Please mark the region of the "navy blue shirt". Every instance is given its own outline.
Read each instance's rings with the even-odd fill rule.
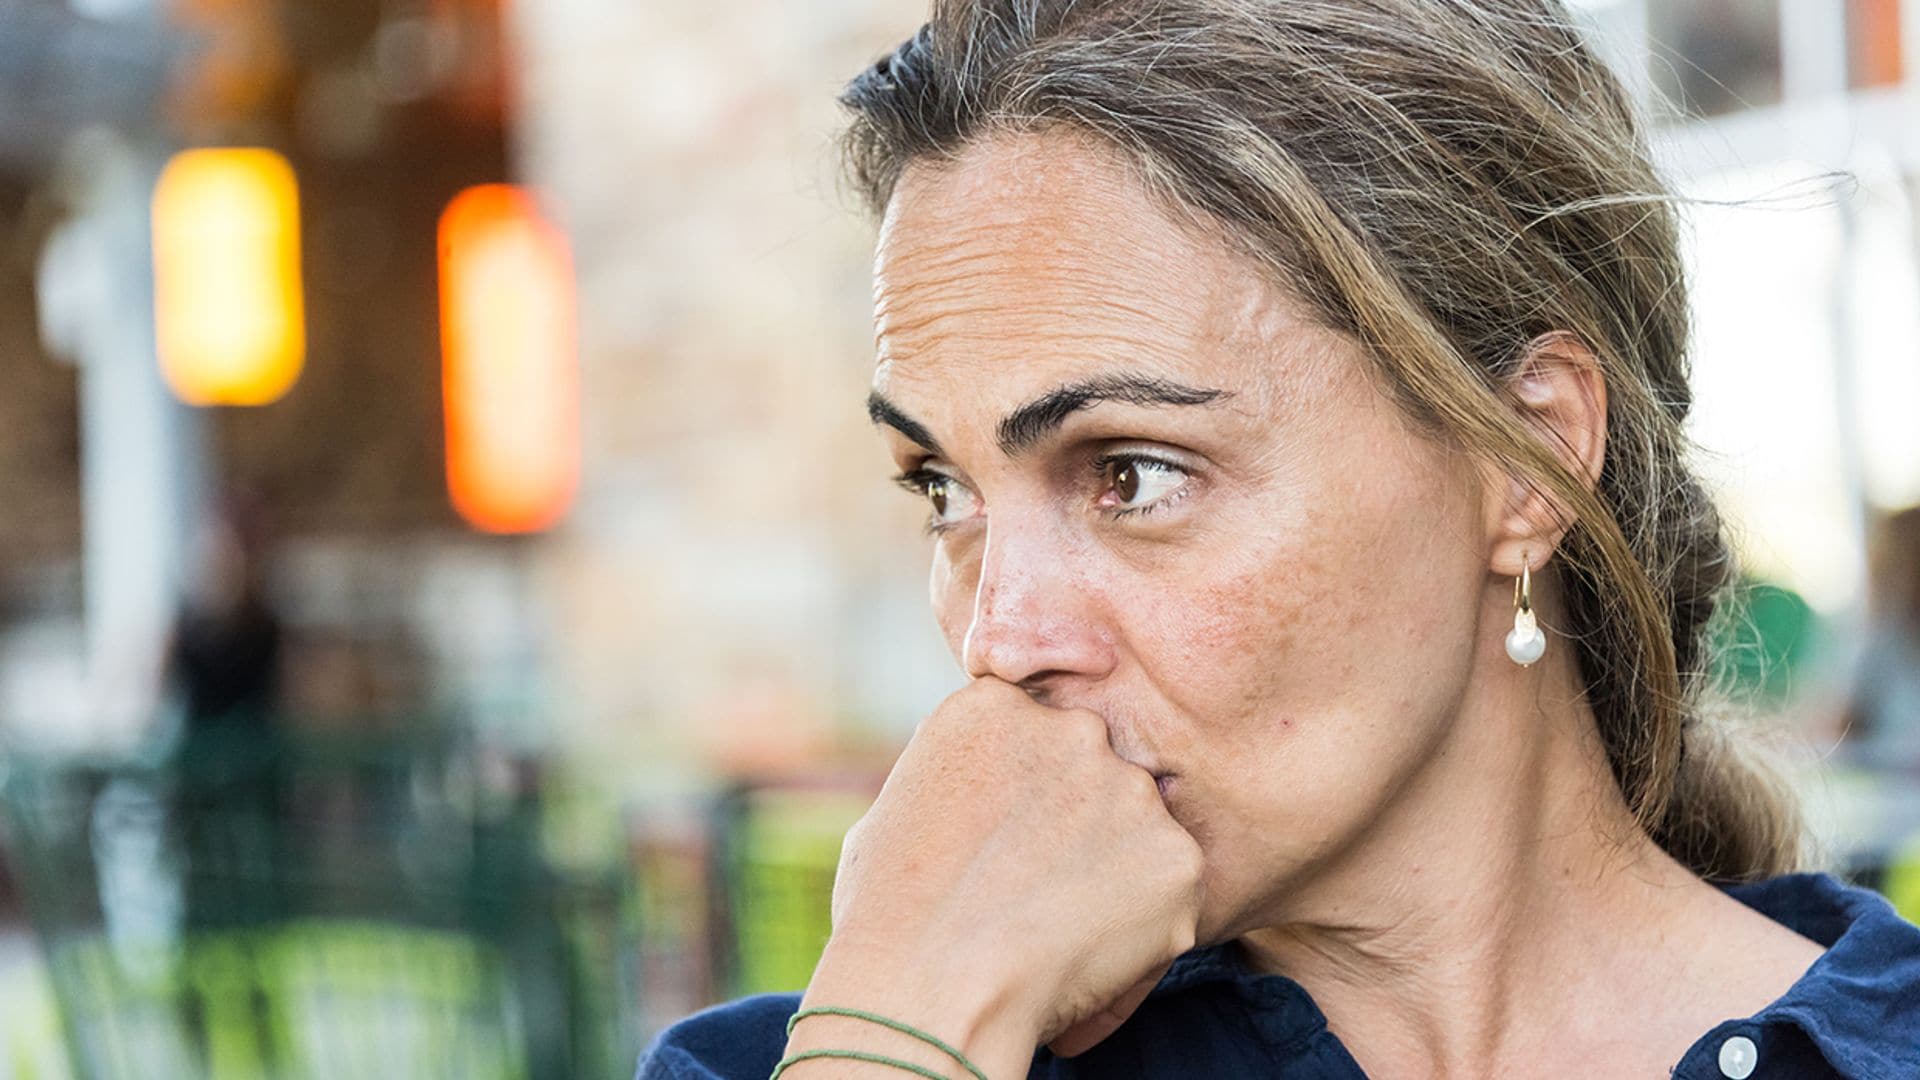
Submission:
[[[1827,952],[1782,996],[1753,1016],[1725,1021],[1702,1035],[1671,1072],[1678,1080],[1819,1080],[1920,1080],[1920,929],[1902,920],[1880,896],[1821,874],[1795,874],[1726,890],[1745,904],[1821,945]],[[1236,950],[1216,945],[1183,955],[1127,1024],[1086,1054],[1066,1060],[1040,1048],[1029,1075],[1032,1079],[1256,1076],[1303,1080],[1352,1080],[1365,1076],[1301,985],[1282,976],[1253,972],[1238,962]],[[640,1058],[639,1080],[766,1080],[786,1045],[785,1024],[798,1005],[799,994],[760,995],[707,1010],[669,1027]]]

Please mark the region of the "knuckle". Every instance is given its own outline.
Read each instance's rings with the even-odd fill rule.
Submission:
[[[1169,887],[1186,899],[1198,898],[1202,892],[1205,873],[1205,859],[1197,844],[1182,832],[1161,862]]]
[[[933,717],[949,717],[982,711],[995,699],[999,688],[994,680],[979,679],[969,682],[950,694],[934,709]]]
[[[1170,931],[1170,939],[1168,943],[1172,955],[1178,956],[1191,950],[1197,945],[1197,930],[1190,920],[1176,920]]]
[[[1017,686],[995,676],[988,675],[973,679],[952,695],[952,699],[968,701],[980,705],[1011,700],[1015,698],[1023,698],[1027,695]]]
[[[1205,856],[1200,846],[1187,835],[1182,832],[1179,853],[1179,866],[1183,881],[1197,889],[1201,883],[1205,870]]]
[[[1063,711],[1062,722],[1076,741],[1084,745],[1103,747],[1108,746],[1108,737],[1104,719],[1098,714],[1086,709],[1072,709]]]
[[[913,738],[922,740],[937,738],[952,721],[956,708],[950,699],[925,715],[916,726],[913,732]]]
[[[871,809],[855,820],[842,836],[841,863],[845,864],[854,861],[861,846],[861,841],[868,827],[868,823],[873,814]]]
[[[962,690],[942,702],[921,724],[915,736],[938,742],[967,735],[972,735],[992,726],[1003,713],[1001,709],[993,707],[989,698],[969,694],[967,690]]]
[[[1183,829],[1176,831],[1177,847],[1182,865],[1196,877],[1204,866],[1205,853],[1200,843],[1190,834]]]
[[[1144,806],[1149,803],[1155,806],[1159,806],[1159,795],[1158,786],[1152,774],[1136,766],[1124,765],[1125,774],[1123,782],[1135,802]]]

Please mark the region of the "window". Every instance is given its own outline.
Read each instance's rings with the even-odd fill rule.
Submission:
[[[1779,104],[1782,98],[1782,74],[1779,0],[1656,0],[1648,5],[1648,28],[1653,47],[1653,86],[1667,102],[1688,116],[1713,116],[1758,106]],[[1854,8],[1892,6],[1897,0],[1882,4],[1859,0]]]

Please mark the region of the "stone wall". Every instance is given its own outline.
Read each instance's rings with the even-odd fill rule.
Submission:
[[[924,10],[910,0],[832,0],[828,2],[545,0],[520,5],[515,22],[522,73],[519,160],[572,237],[581,295],[586,482],[575,514],[544,548],[542,589],[557,600],[554,686],[580,744],[624,762],[774,756],[848,724],[899,733],[961,680],[925,609],[926,546],[915,526],[922,512],[887,481],[890,464],[862,411],[871,365],[870,286],[871,226],[837,190],[834,97],[845,80],[913,30]]]

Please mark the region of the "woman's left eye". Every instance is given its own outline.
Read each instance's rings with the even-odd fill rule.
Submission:
[[[1105,478],[1106,488],[1102,495],[1101,505],[1122,514],[1154,508],[1179,491],[1189,476],[1186,470],[1160,459],[1138,455],[1110,455],[1096,461],[1096,466]]]

